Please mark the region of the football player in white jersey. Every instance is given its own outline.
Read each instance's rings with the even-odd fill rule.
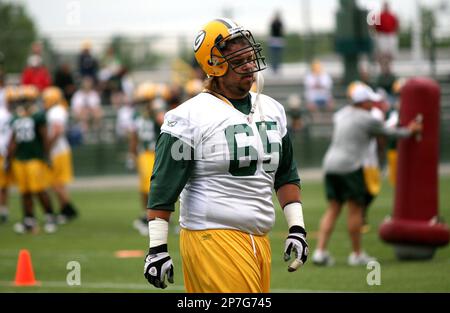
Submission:
[[[166,288],[166,281],[173,283],[173,263],[169,254],[167,243],[169,218],[180,195],[180,247],[186,292],[269,292],[270,282],[271,250],[268,235],[274,224],[275,214],[271,190],[275,189],[289,227],[284,256],[285,262],[294,257],[287,267],[290,272],[297,270],[306,260],[308,253],[297,169],[293,156],[292,147],[286,128],[286,116],[282,105],[270,97],[260,94],[262,87],[262,76],[259,72],[265,68],[264,58],[261,54],[261,46],[255,42],[250,32],[228,19],[216,19],[206,24],[195,39],[194,48],[196,60],[208,77],[205,82],[206,90],[166,114],[156,146],[156,158],[151,180],[148,205],[150,248],[145,260],[144,275],[151,284],[158,288]],[[259,88],[257,93],[249,92],[257,75]]]
[[[70,146],[66,137],[66,131],[69,117],[66,103],[62,91],[57,87],[51,86],[43,90],[42,98],[46,112],[47,125],[48,129],[48,136],[50,144],[50,157],[51,161],[50,176],[50,182],[60,204],[60,212],[58,216],[58,223],[63,224],[77,216],[77,212],[70,200],[70,196],[66,185],[73,180],[72,154]]]
[[[12,132],[10,122],[11,124],[12,115],[9,109],[11,106],[10,104],[18,98],[18,89],[14,86],[7,86],[1,96],[4,96],[3,102],[0,106],[0,224],[7,222],[9,214],[8,205],[8,190],[12,181],[12,172],[6,170],[9,166],[5,164],[8,147]]]

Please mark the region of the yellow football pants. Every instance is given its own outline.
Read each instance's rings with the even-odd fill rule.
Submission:
[[[263,236],[256,236],[235,230],[214,230],[194,231],[182,229],[180,235],[180,250],[182,258],[184,280],[186,291],[192,293],[268,293],[270,288],[271,256],[270,242],[267,235]]]
[[[379,194],[381,187],[381,173],[378,167],[364,167],[363,170],[364,178],[367,190],[373,196],[375,196]]]
[[[11,185],[13,181],[12,173],[11,171],[7,172],[4,171],[4,161],[5,161],[4,157],[0,156],[0,188],[2,189],[7,187]]]
[[[390,150],[387,152],[388,168],[388,179],[390,184],[391,184],[394,188],[396,184],[397,160],[397,150]]]
[[[52,185],[65,185],[69,183],[73,180],[73,173],[72,158],[71,151],[66,151],[66,152],[56,155],[52,157],[52,165],[50,171],[50,181]]]
[[[35,193],[43,191],[49,187],[48,166],[43,161],[36,159],[32,159],[34,160],[24,161],[14,160],[12,164],[13,174],[18,186],[19,192],[23,194],[24,193]]]

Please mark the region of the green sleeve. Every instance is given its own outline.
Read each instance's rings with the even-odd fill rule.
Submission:
[[[298,175],[296,162],[293,157],[292,143],[290,139],[289,133],[285,133],[287,134],[282,138],[282,149],[280,159],[280,163],[276,172],[275,177],[274,187],[276,191],[282,186],[286,184],[293,184],[300,185],[300,179]]]
[[[166,133],[161,133],[157,140],[155,154],[155,162],[151,179],[151,185],[149,193],[147,208],[152,209],[164,210],[171,211],[175,211],[175,203],[177,200],[179,195],[190,177],[194,162],[193,157],[193,148],[186,144],[182,145],[181,149],[190,149],[190,160],[183,159],[179,160],[172,158],[171,153],[172,145],[180,140],[179,139]]]

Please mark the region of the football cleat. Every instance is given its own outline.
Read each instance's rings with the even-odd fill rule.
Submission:
[[[60,214],[58,214],[57,219],[57,224],[61,225],[65,224],[70,221],[74,219],[78,216],[78,213],[76,209],[70,204],[67,204],[63,206],[63,208]]]
[[[366,266],[369,262],[374,261],[377,259],[368,255],[364,252],[359,252],[361,253],[357,254],[354,252],[353,252],[349,255],[348,260],[348,264],[351,266],[357,266],[361,265]]]
[[[56,232],[57,230],[57,221],[56,217],[52,214],[46,214],[44,228],[45,233],[51,234]]]
[[[25,217],[22,222],[15,223],[13,226],[13,230],[18,234],[22,234],[29,233],[36,234],[38,231],[37,223],[35,218],[33,217]]]
[[[335,261],[328,251],[325,251],[315,250],[312,258],[313,264],[320,266],[333,266],[335,263]]]

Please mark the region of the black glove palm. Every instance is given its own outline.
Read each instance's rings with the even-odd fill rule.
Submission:
[[[288,271],[291,272],[295,271],[302,265],[306,262],[308,254],[308,245],[306,239],[306,231],[300,226],[292,226],[289,230],[289,234],[285,242],[284,261],[289,261],[291,258],[291,254],[293,250],[295,258],[288,267]]]
[[[149,253],[147,255],[145,259],[144,271],[144,275],[148,282],[153,285],[157,288],[166,288],[165,277],[167,274],[167,279],[169,283],[174,283],[174,278],[173,280],[174,272],[173,263],[171,258],[167,251],[167,245],[162,245],[157,247],[149,249]]]

